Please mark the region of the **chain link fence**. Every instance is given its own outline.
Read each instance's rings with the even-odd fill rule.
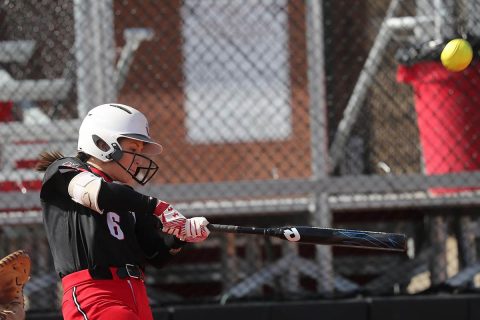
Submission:
[[[293,0],[76,1],[4,1],[0,6],[0,137],[0,255],[22,248],[30,252],[33,262],[33,275],[25,290],[30,310],[58,310],[61,292],[43,230],[38,193],[42,176],[33,170],[38,152],[54,149],[68,155],[75,154],[78,127],[82,118],[92,106],[112,101],[132,105],[146,113],[151,123],[151,134],[161,142],[165,151],[156,160],[161,172],[143,191],[171,202],[186,216],[202,215],[215,223],[260,226],[308,225],[406,233],[410,241],[407,255],[357,249],[293,244],[262,237],[214,234],[204,243],[188,246],[178,258],[162,270],[148,269],[146,280],[152,305],[263,300],[319,298],[468,291],[477,289],[477,259],[480,149],[479,68],[478,59],[480,4],[478,0],[307,1]],[[469,40],[474,49],[474,60],[466,70],[456,73],[446,71],[439,61],[440,53],[447,41],[458,36]]]

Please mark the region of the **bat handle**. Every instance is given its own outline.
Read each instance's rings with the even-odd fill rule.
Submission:
[[[233,233],[250,234],[265,235],[269,234],[269,228],[250,227],[240,226],[229,225],[213,224],[211,223],[207,225],[207,226],[210,231],[214,232]]]
[[[227,225],[215,224],[209,223],[207,226],[210,231],[215,232],[234,233],[236,233],[238,228],[239,227],[231,225]]]

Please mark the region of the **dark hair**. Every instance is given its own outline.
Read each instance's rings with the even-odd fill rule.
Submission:
[[[35,170],[40,171],[46,171],[49,166],[54,162],[59,159],[64,158],[64,155],[58,151],[49,151],[51,152],[46,151],[39,154],[38,162],[37,162],[35,166]],[[85,162],[91,157],[87,154],[82,152],[78,152],[76,156],[80,161]]]

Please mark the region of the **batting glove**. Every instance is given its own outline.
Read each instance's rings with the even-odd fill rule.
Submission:
[[[175,236],[182,241],[191,242],[200,242],[205,240],[209,236],[210,232],[207,227],[208,223],[207,219],[203,217],[196,217],[188,219],[181,214],[168,203],[163,201],[159,201],[154,211],[154,213],[160,220],[162,224],[162,231]]]
[[[203,217],[196,217],[187,219],[185,226],[185,235],[186,233],[185,242],[200,242],[205,240],[209,236],[210,232],[207,227],[208,223],[207,219]]]
[[[169,234],[174,235],[181,240],[184,241],[186,236],[186,232],[185,227],[187,220],[184,216],[175,209],[168,203],[163,201],[159,201],[154,211],[154,213],[160,220],[162,224],[162,231]]]

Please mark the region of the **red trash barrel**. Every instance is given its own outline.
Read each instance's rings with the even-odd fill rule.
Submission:
[[[8,122],[13,121],[13,102],[9,101],[1,102],[0,100],[0,122]]]
[[[414,99],[421,145],[423,152],[425,170],[427,175],[454,173],[480,170],[480,64],[475,62],[462,72],[451,72],[445,69],[441,63],[430,61],[416,63],[412,66],[400,65],[397,74],[397,80],[412,85],[414,92]],[[478,189],[470,187],[460,188],[437,188],[429,190],[433,193],[437,194]]]

